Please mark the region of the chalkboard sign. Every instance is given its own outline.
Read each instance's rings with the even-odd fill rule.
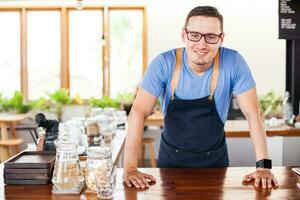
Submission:
[[[279,37],[280,39],[284,39],[295,40],[300,39],[300,0],[279,0]]]

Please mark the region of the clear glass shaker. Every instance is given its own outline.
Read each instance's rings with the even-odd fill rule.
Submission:
[[[125,128],[125,124],[127,120],[126,112],[124,111],[116,111],[114,114],[115,120],[118,128],[124,129]]]
[[[86,185],[89,191],[97,192],[96,191],[96,181],[95,179],[96,173],[107,171],[111,170],[113,166],[111,149],[108,147],[88,147],[87,150],[87,157],[85,173],[85,179]]]
[[[56,158],[52,180],[53,186],[55,190],[79,190],[82,185],[83,181],[84,183],[84,178],[81,172],[77,150],[76,146],[74,143],[65,141],[59,141],[57,151]]]
[[[98,145],[100,145],[100,135],[101,127],[99,126],[98,119],[94,118],[88,118],[86,124],[86,131],[88,143],[89,146]]]
[[[91,114],[90,112],[91,117],[94,117],[103,113],[103,108],[98,107],[94,107],[92,108],[91,109]]]
[[[110,146],[113,138],[115,134],[116,129],[114,125],[108,125],[104,127],[103,126],[101,134],[102,136],[101,146]]]
[[[96,182],[97,194],[98,198],[103,199],[112,199],[113,197],[115,187],[116,183],[116,175],[115,170],[111,170],[113,171],[109,171],[101,172],[101,171],[96,173]]]
[[[286,90],[285,94],[282,107],[283,111],[283,117],[286,123],[289,124],[293,124],[293,118],[294,120],[293,111],[293,107],[292,105],[290,93],[287,91]]]

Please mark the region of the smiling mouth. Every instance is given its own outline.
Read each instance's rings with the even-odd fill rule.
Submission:
[[[207,54],[209,52],[197,51],[193,51],[198,55],[203,56]]]

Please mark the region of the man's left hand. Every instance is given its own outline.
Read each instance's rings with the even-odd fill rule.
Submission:
[[[272,173],[271,170],[262,168],[257,168],[256,171],[247,175],[243,178],[243,181],[248,181],[246,182],[253,180],[255,181],[254,185],[256,186],[254,187],[259,187],[261,181],[263,189],[264,188],[271,188],[272,186],[272,181],[274,184],[276,188],[278,185],[278,183],[276,179]]]

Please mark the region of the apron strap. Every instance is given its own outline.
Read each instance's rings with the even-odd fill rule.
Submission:
[[[182,60],[182,48],[177,48],[176,51],[176,60],[175,69],[173,73],[173,75],[171,81],[171,97],[172,101],[174,99],[174,95],[176,87],[178,83],[180,72]]]
[[[173,100],[175,96],[175,90],[177,86],[179,78],[182,61],[182,48],[177,48],[176,51],[176,60],[175,67],[171,81],[171,99]],[[219,49],[214,59],[214,63],[212,75],[211,80],[210,90],[210,94],[208,98],[210,100],[212,100],[214,96],[214,93],[216,89],[218,80],[219,68]]]
[[[214,96],[215,91],[217,86],[218,79],[219,69],[219,50],[218,50],[216,55],[214,59],[214,63],[212,75],[211,80],[210,92],[210,96],[207,98],[210,100],[212,100]]]

